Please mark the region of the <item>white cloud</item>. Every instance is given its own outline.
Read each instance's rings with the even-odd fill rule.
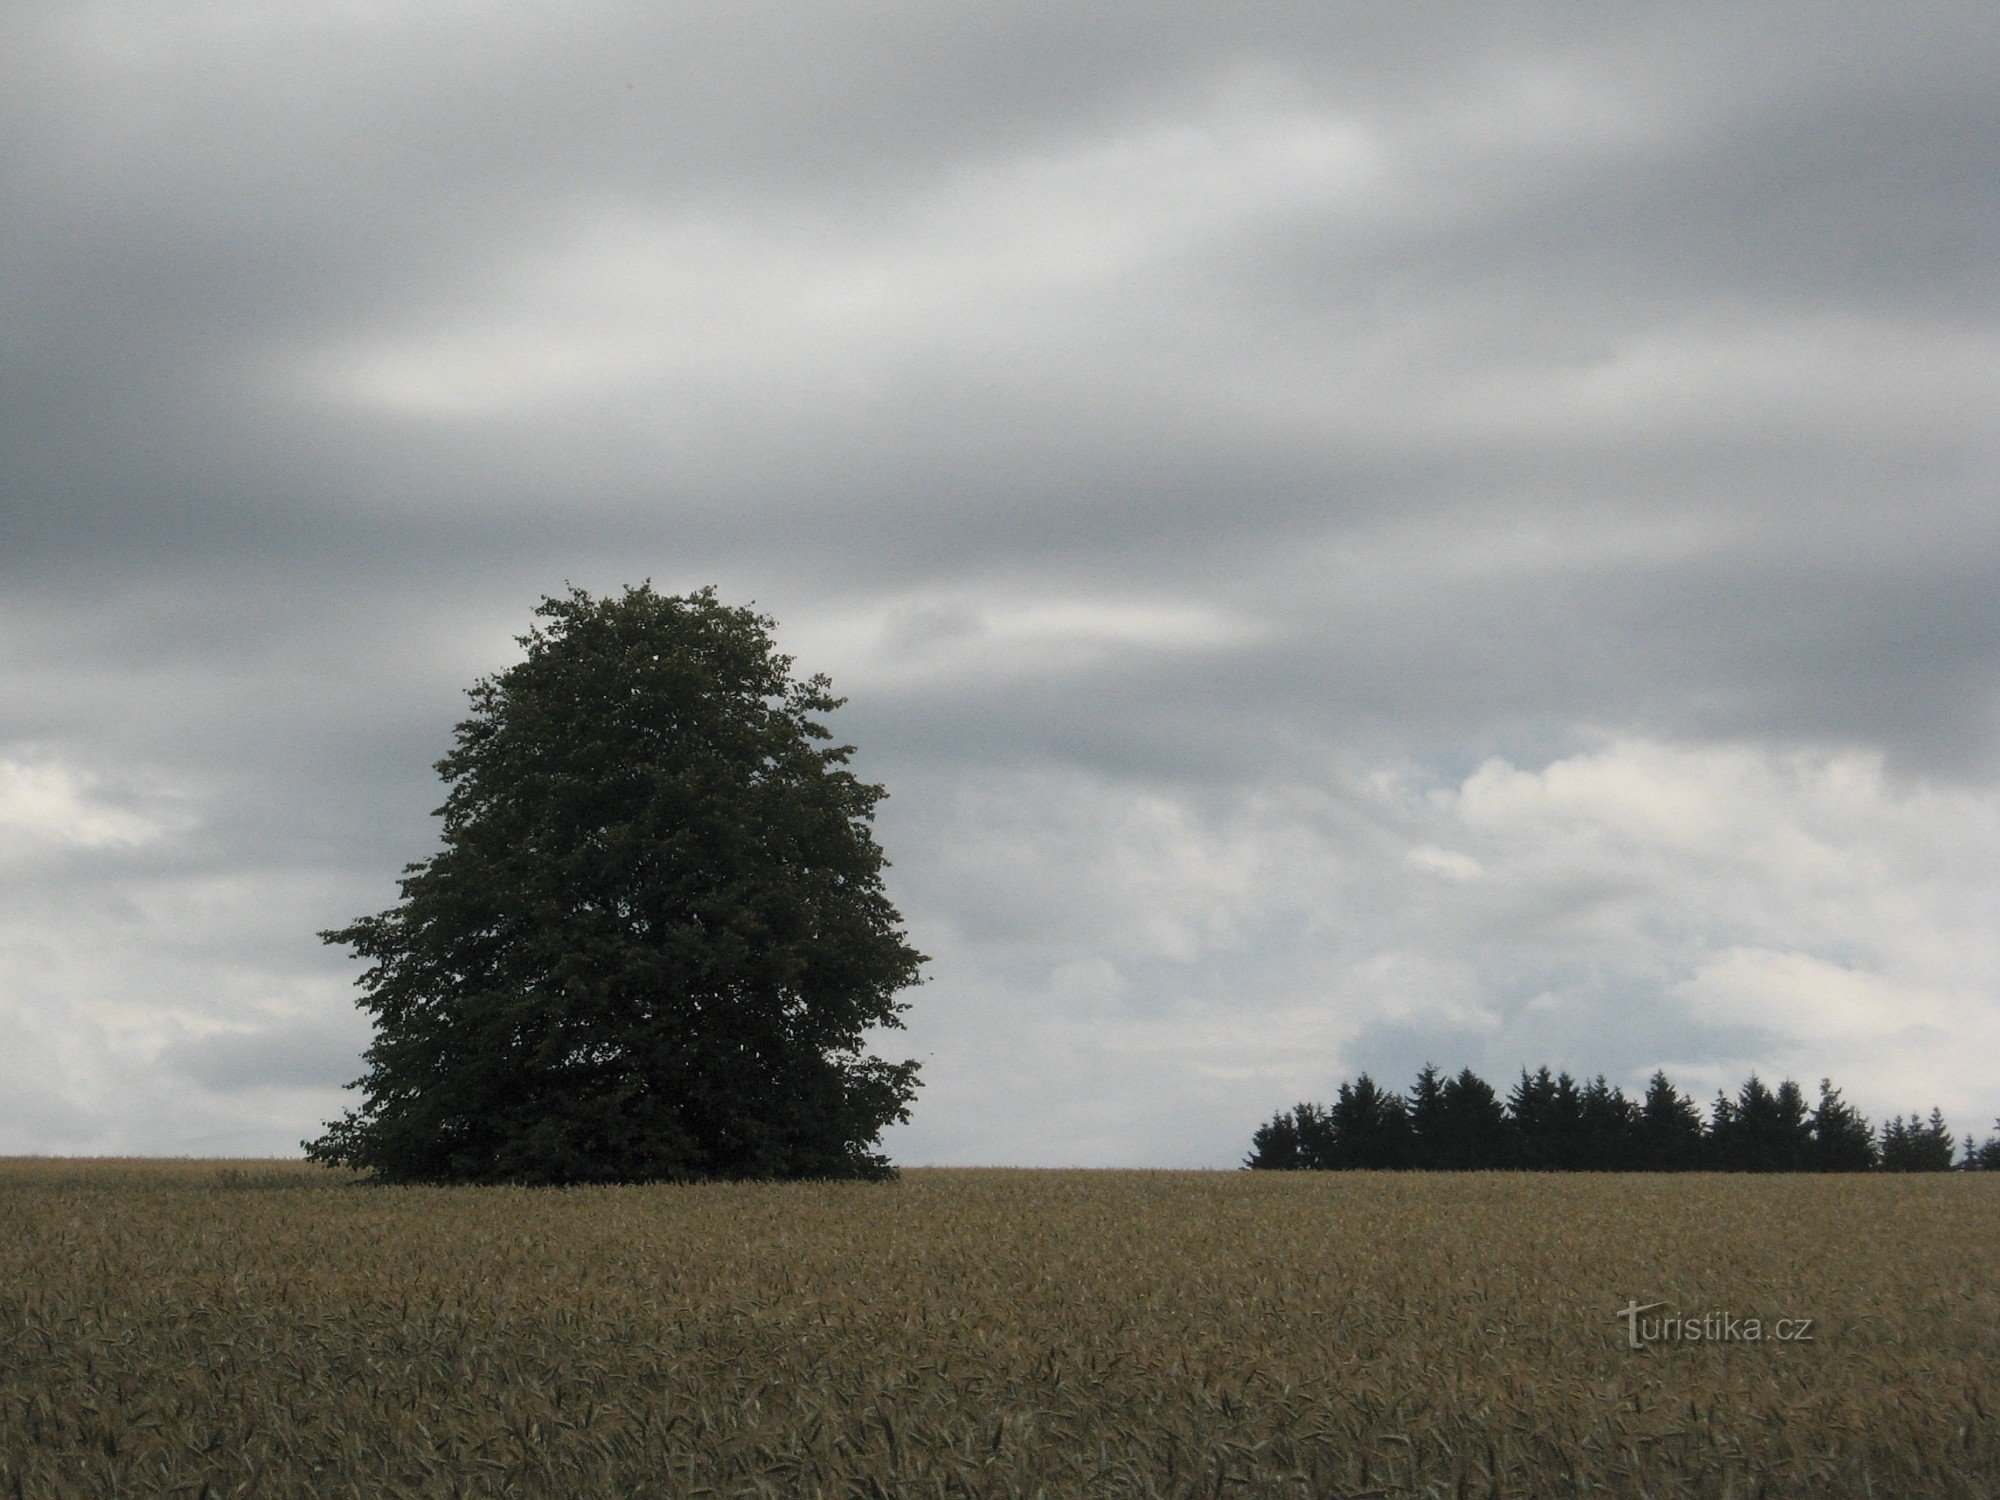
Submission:
[[[1419,844],[1406,852],[1405,861],[1411,866],[1454,881],[1476,880],[1484,874],[1483,868],[1476,859],[1460,851],[1444,849],[1430,844]]]
[[[1442,788],[1393,767],[1221,798],[1134,784],[1023,775],[959,794],[928,840],[904,846],[897,873],[922,946],[937,933],[937,983],[917,993],[912,1034],[936,1050],[931,1092],[902,1144],[919,1159],[954,1159],[954,1119],[978,1118],[992,1159],[1069,1160],[1062,1143],[1099,1142],[1088,1160],[1221,1161],[1255,1119],[1363,1068],[1477,1065],[1502,1084],[1516,1067],[1546,1062],[1636,1085],[1656,1066],[1702,1093],[1747,1074],[1833,1079],[1874,1115],[1941,1104],[1962,1128],[1982,1128],[1997,1100],[1987,1061],[2000,1050],[2000,949],[1989,869],[2000,832],[2000,798],[1985,789],[1896,784],[1872,755],[1781,753],[1746,745],[1676,745],[1624,737],[1531,769],[1495,759]],[[1031,1005],[968,998],[1021,992],[1024,965],[1051,975]],[[954,1050],[980,1059],[977,1084],[949,1060]],[[1012,1088],[1019,1108],[994,1109],[988,1093]]]
[[[845,691],[899,694],[935,693],[975,681],[991,685],[1038,678],[1061,677],[1160,654],[1183,656],[1217,652],[1255,642],[1266,632],[1259,621],[1218,606],[1184,599],[1063,594],[1025,586],[1009,589],[985,583],[900,597],[890,596],[867,604],[793,616],[785,633],[788,646],[800,661],[829,672]]]
[[[1990,1026],[1998,1008],[1991,995],[1949,992],[1896,980],[1878,972],[1850,967],[1805,953],[1731,946],[1672,987],[1671,995],[1699,1020],[1729,1024],[1751,1023],[1778,1033],[1789,1043],[1821,1042],[1848,1050],[1857,1042],[1879,1046],[1911,1038],[1934,1041],[1971,1023]]]
[[[135,848],[158,839],[178,823],[171,810],[157,806],[141,808],[111,793],[102,781],[54,760],[0,758],[0,852],[53,848],[111,850]]]
[[[341,1104],[337,1087],[356,1074],[366,1031],[344,980],[319,956],[313,930],[343,916],[350,897],[317,873],[286,862],[259,872],[214,872],[184,836],[197,826],[183,796],[123,794],[130,807],[107,801],[113,781],[65,773],[43,760],[28,775],[0,778],[13,835],[7,881],[0,888],[0,1024],[9,1042],[0,1052],[0,1126],[10,1150],[139,1154],[151,1151],[282,1155]]]

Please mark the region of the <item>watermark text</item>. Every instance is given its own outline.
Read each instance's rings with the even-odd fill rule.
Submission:
[[[1616,1320],[1625,1323],[1628,1346],[1635,1349],[1661,1344],[1736,1343],[1813,1343],[1816,1319],[1804,1317],[1769,1318],[1719,1311],[1690,1314],[1674,1313],[1664,1301],[1640,1304],[1633,1300],[1613,1315]]]

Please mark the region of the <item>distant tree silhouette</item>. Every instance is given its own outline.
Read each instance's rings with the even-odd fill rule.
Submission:
[[[1637,1170],[1643,1166],[1643,1153],[1638,1135],[1639,1107],[1618,1088],[1610,1084],[1600,1073],[1583,1089],[1582,1110],[1585,1143],[1582,1164],[1586,1170],[1613,1171]]]
[[[1252,1153],[1245,1164],[1252,1168],[1286,1170],[1324,1170],[1335,1165],[1333,1131],[1328,1112],[1315,1104],[1302,1102],[1289,1111],[1281,1112],[1253,1134]]]
[[[1869,1122],[1824,1078],[1812,1108],[1797,1082],[1785,1079],[1773,1090],[1753,1073],[1734,1096],[1718,1091],[1708,1117],[1659,1070],[1637,1102],[1600,1074],[1582,1085],[1569,1073],[1524,1069],[1504,1101],[1469,1067],[1450,1077],[1426,1062],[1405,1096],[1382,1089],[1366,1072],[1340,1086],[1331,1108],[1302,1102],[1256,1129],[1245,1166],[1262,1169],[1359,1169],[1605,1171],[1851,1172],[1869,1170],[1932,1171],[1952,1168],[1955,1143],[1940,1111],[1889,1120],[1877,1137]],[[2000,1134],[1980,1145],[1966,1138],[1962,1166],[1970,1170],[2000,1170]]]
[[[1637,1170],[1646,1164],[1640,1132],[1641,1109],[1601,1075],[1581,1087],[1567,1071],[1553,1077],[1545,1066],[1532,1073],[1524,1069],[1506,1104],[1513,1146],[1513,1164],[1531,1170]]]
[[[1753,1072],[1733,1102],[1720,1095],[1708,1131],[1709,1165],[1723,1171],[1800,1171],[1809,1165],[1813,1145],[1806,1104],[1800,1086],[1787,1079],[1773,1092]]]
[[[1800,1085],[1793,1080],[1783,1080],[1774,1096],[1774,1105],[1768,1139],[1769,1170],[1794,1172],[1806,1169],[1812,1158],[1813,1141],[1809,1118],[1810,1110]]]
[[[1703,1133],[1700,1166],[1705,1169],[1732,1170],[1729,1158],[1735,1150],[1738,1136],[1736,1120],[1737,1106],[1725,1091],[1719,1089],[1711,1103]]]
[[[1251,1153],[1245,1160],[1245,1167],[1261,1170],[1299,1170],[1303,1165],[1300,1156],[1296,1124],[1292,1111],[1281,1111],[1253,1132]]]
[[[1982,1144],[1975,1145],[1969,1133],[1966,1141],[1967,1167],[1973,1170],[2000,1170],[2000,1133],[1995,1133]],[[2000,1132],[2000,1119],[1995,1120],[1995,1131]]]
[[[1661,1171],[1691,1170],[1704,1164],[1704,1123],[1698,1105],[1677,1090],[1663,1071],[1656,1071],[1652,1076],[1644,1099],[1639,1106],[1635,1130],[1637,1161],[1641,1169]]]
[[[1512,1129],[1516,1164],[1530,1170],[1566,1170],[1568,1137],[1580,1118],[1572,1079],[1566,1071],[1558,1081],[1546,1065],[1531,1073],[1525,1067],[1505,1102]]]
[[[1439,1070],[1427,1061],[1420,1070],[1407,1096],[1405,1112],[1409,1127],[1411,1165],[1433,1171],[1441,1165],[1444,1154],[1444,1081]]]
[[[1844,1101],[1827,1078],[1820,1082],[1820,1095],[1810,1121],[1811,1145],[1808,1164],[1811,1170],[1826,1172],[1846,1172],[1872,1169],[1879,1162],[1872,1128],[1868,1121]]]
[[[1329,1170],[1335,1163],[1335,1137],[1329,1111],[1317,1104],[1301,1103],[1293,1110],[1302,1167],[1314,1170]]]
[[[1913,1113],[1905,1120],[1892,1117],[1883,1127],[1880,1150],[1880,1165],[1884,1171],[1905,1172],[1945,1171],[1951,1169],[1955,1141],[1938,1109],[1934,1108],[1927,1122]]]
[[[1509,1166],[1512,1153],[1509,1125],[1499,1097],[1488,1083],[1467,1068],[1443,1084],[1439,1092],[1440,1124],[1437,1136],[1439,1154],[1435,1166],[1448,1170],[1489,1170]]]
[[[1914,1163],[1916,1154],[1912,1146],[1912,1136],[1921,1129],[1921,1120],[1913,1114],[1906,1120],[1899,1116],[1891,1116],[1881,1128],[1879,1158],[1883,1171],[1915,1171]]]
[[[1411,1130],[1406,1106],[1400,1097],[1381,1089],[1365,1071],[1351,1084],[1343,1082],[1329,1114],[1332,1137],[1330,1166],[1348,1169],[1390,1169],[1409,1166],[1412,1154]]]

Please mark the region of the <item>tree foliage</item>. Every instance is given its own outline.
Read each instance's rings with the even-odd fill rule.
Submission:
[[[1879,1135],[1826,1079],[1812,1107],[1798,1084],[1786,1079],[1774,1089],[1753,1074],[1734,1096],[1719,1091],[1707,1116],[1661,1072],[1655,1072],[1637,1101],[1599,1075],[1584,1084],[1568,1073],[1525,1069],[1504,1100],[1469,1068],[1449,1078],[1427,1062],[1404,1096],[1383,1091],[1367,1074],[1341,1086],[1330,1109],[1302,1102],[1255,1131],[1247,1167],[1270,1169],[1515,1169],[1557,1171],[1930,1171],[1951,1168],[1955,1142],[1940,1112],[1889,1121]],[[1964,1167],[2000,1170],[2000,1137],[1976,1146],[1968,1137]]]
[[[1821,1079],[1819,1099],[1810,1122],[1811,1143],[1808,1153],[1812,1170],[1837,1172],[1866,1170],[1877,1165],[1877,1152],[1867,1120],[1845,1102],[1829,1080]]]
[[[1656,1071],[1650,1078],[1646,1094],[1640,1104],[1635,1132],[1637,1165],[1643,1169],[1666,1170],[1690,1170],[1702,1164],[1704,1153],[1704,1121],[1696,1103],[1677,1089],[1663,1071]]]
[[[1965,1143],[1965,1167],[1969,1170],[1991,1170],[2000,1171],[2000,1134],[1989,1136],[1983,1143],[1977,1142],[1969,1133]],[[1995,1120],[1995,1131],[2000,1133],[2000,1120]]]
[[[1753,1073],[1742,1087],[1735,1101],[1720,1096],[1709,1129],[1710,1165],[1722,1170],[1737,1171],[1765,1170],[1800,1171],[1808,1165],[1813,1146],[1804,1095],[1796,1083],[1786,1079],[1775,1092]]]
[[[1400,1096],[1380,1088],[1366,1072],[1352,1083],[1343,1082],[1328,1116],[1327,1166],[1341,1168],[1392,1168],[1407,1165],[1413,1151],[1408,1109]]]
[[[918,1066],[864,1055],[865,1032],[900,1025],[897,992],[916,982],[923,957],[908,945],[882,885],[883,858],[869,827],[883,788],[857,780],[821,718],[839,706],[825,677],[795,679],[763,616],[719,603],[712,589],[670,598],[645,585],[599,600],[580,590],[542,601],[519,664],[471,688],[472,710],[437,769],[448,785],[438,854],[406,870],[398,906],[321,935],[369,960],[361,1003],[376,1021],[361,1104],[306,1147],[311,1159],[366,1169],[387,1180],[564,1183],[607,1180],[881,1176],[889,1167],[873,1147],[886,1124],[906,1117]]]
[[[1947,1128],[1940,1111],[1933,1109],[1928,1120],[1921,1119],[1913,1113],[1905,1119],[1892,1118],[1883,1126],[1879,1151],[1881,1168],[1887,1171],[1907,1172],[1948,1170],[1953,1164],[1955,1140]]]

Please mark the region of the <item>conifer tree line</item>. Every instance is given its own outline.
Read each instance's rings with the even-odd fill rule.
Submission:
[[[1246,1166],[1253,1169],[1325,1170],[1766,1171],[1801,1172],[2000,1170],[2000,1135],[1979,1144],[1967,1138],[1961,1160],[1941,1112],[1890,1119],[1878,1130],[1823,1079],[1815,1103],[1790,1079],[1773,1089],[1753,1073],[1734,1097],[1720,1091],[1706,1112],[1658,1071],[1638,1100],[1598,1077],[1581,1083],[1567,1072],[1526,1071],[1505,1098],[1469,1068],[1449,1077],[1427,1063],[1406,1094],[1384,1089],[1365,1073],[1341,1085],[1332,1105],[1301,1103],[1256,1129]]]

